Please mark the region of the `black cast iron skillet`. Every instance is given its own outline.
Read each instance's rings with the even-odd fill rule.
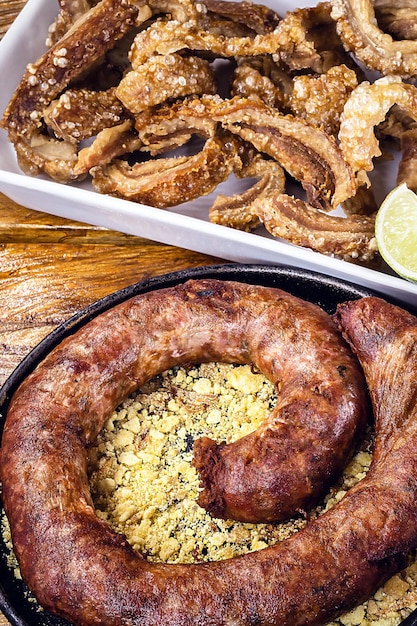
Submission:
[[[187,269],[142,281],[112,294],[94,303],[59,326],[36,347],[30,353],[15,370],[0,390],[0,436],[3,429],[10,399],[20,384],[44,357],[66,337],[70,335],[98,315],[133,296],[158,289],[168,287],[195,278],[217,278],[223,280],[235,280],[259,285],[278,287],[306,300],[316,303],[330,314],[334,313],[337,303],[371,295],[381,295],[342,280],[303,270],[288,267],[230,264]],[[24,583],[17,579],[7,563],[9,550],[0,532],[0,607],[13,626],[68,626],[67,622],[40,609],[36,602],[32,599]],[[402,622],[402,626],[417,626],[417,610]],[[0,501],[0,514],[4,514]]]

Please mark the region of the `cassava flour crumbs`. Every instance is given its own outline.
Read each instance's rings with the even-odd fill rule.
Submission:
[[[252,524],[214,519],[195,503],[199,492],[199,477],[191,464],[194,439],[204,435],[219,441],[231,442],[255,430],[272,409],[276,401],[275,390],[264,376],[250,367],[209,363],[188,370],[178,367],[164,373],[148,383],[133,397],[128,399],[108,419],[89,457],[90,484],[97,515],[117,531],[123,533],[131,545],[152,561],[176,563],[228,558],[262,548],[285,539],[305,525],[305,520],[298,518],[282,524]],[[417,605],[417,563],[411,562],[408,568],[392,578],[367,602],[327,626],[397,626]],[[313,517],[330,508],[341,499],[348,489],[366,474],[371,460],[371,436],[369,436],[323,504],[309,515]],[[13,556],[7,520],[3,517],[2,524],[3,538],[10,547],[10,564],[19,578],[18,566]]]

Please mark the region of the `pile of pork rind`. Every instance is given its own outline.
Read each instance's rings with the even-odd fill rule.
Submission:
[[[103,0],[91,6],[90,0],[61,2],[58,17],[48,32],[48,52],[29,66],[3,117],[2,124],[15,148],[20,167],[29,175],[45,174],[62,184],[90,177],[97,191],[160,208],[172,207],[212,192],[231,175],[249,181],[245,191],[237,195],[218,194],[208,213],[212,222],[247,231],[263,226],[275,237],[347,260],[368,262],[378,255],[373,226],[377,207],[369,174],[387,154],[386,143],[401,152],[397,181],[417,189],[416,159],[417,115],[417,10],[394,1],[334,0],[280,15],[263,5],[222,0],[157,0],[153,1]],[[302,193],[293,194],[295,183]]]

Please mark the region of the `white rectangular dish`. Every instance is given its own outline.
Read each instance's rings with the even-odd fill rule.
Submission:
[[[58,216],[108,228],[196,251],[224,259],[244,263],[262,263],[298,267],[315,271],[371,288],[407,304],[417,306],[417,284],[411,283],[385,271],[378,271],[333,258],[274,239],[262,229],[254,233],[246,233],[208,222],[208,209],[218,192],[231,194],[242,184],[235,180],[229,180],[218,187],[214,194],[167,210],[163,210],[99,194],[87,182],[80,185],[65,185],[41,178],[33,178],[23,175],[17,164],[13,147],[8,141],[6,132],[0,129],[0,191],[23,206]],[[27,63],[35,61],[45,50],[45,43],[48,27],[56,16],[58,3],[47,0],[29,0],[25,7],[0,43],[0,73],[2,77],[2,89],[0,95],[0,116],[4,110],[23,74]],[[395,184],[396,170],[395,161],[388,161],[373,178],[379,202]],[[300,6],[314,6],[315,0],[294,1],[288,0],[273,1],[268,3],[281,14]]]

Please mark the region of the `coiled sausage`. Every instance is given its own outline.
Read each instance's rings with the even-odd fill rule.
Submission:
[[[256,490],[265,476],[267,512],[284,499],[272,488],[270,454],[281,462],[280,451],[288,444],[293,455],[282,455],[291,462],[290,471],[277,463],[278,470],[291,478],[298,465],[311,469],[306,485],[318,480],[315,471],[321,461],[319,451],[333,468],[340,463],[340,448],[352,445],[352,432],[363,426],[365,394],[359,368],[326,315],[314,306],[275,289],[211,280],[200,280],[136,297],[97,317],[55,349],[24,382],[12,400],[3,435],[1,459],[4,504],[10,522],[15,550],[25,580],[43,606],[77,624],[137,624],[143,626],[162,624],[169,626],[305,624],[316,623],[368,595],[375,585],[403,561],[394,554],[384,554],[382,564],[374,552],[367,561],[360,533],[357,542],[343,507],[321,518],[283,544],[238,558],[211,564],[171,565],[150,563],[132,550],[123,537],[114,532],[94,514],[86,471],[86,449],[95,439],[105,419],[121,400],[153,375],[176,364],[220,360],[237,363],[253,363],[280,387],[280,401],[270,417],[250,438],[248,448],[236,446],[237,465],[254,469]],[[342,568],[353,549],[355,570]],[[369,514],[370,502],[365,488],[364,513]],[[336,448],[336,462],[329,454],[330,448]],[[244,489],[251,481],[243,474]],[[297,493],[288,498],[298,505]],[[251,451],[260,451],[261,463]],[[321,413],[317,417],[313,406],[318,406]],[[250,488],[244,497],[250,502]],[[298,474],[303,492],[303,477]]]

